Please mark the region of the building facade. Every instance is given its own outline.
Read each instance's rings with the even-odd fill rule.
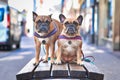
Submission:
[[[120,5],[120,0],[99,0],[99,35],[98,44],[101,45],[111,48],[114,50],[119,50],[120,52],[120,7],[119,3]]]
[[[99,46],[104,46],[114,50],[115,52],[116,50],[120,51],[120,7],[119,3],[120,5],[120,0],[85,0],[84,4],[82,5],[87,6],[83,9],[87,10],[86,13],[89,10],[91,10],[91,17],[92,23],[90,29],[90,37],[91,43],[95,44]]]

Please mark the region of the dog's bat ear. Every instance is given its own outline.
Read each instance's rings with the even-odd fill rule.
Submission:
[[[59,17],[61,23],[63,23],[66,18],[63,14],[60,14]]]
[[[37,13],[33,12],[33,20],[35,23],[35,20],[38,15]]]
[[[50,14],[49,17],[51,18],[53,14]]]
[[[77,19],[79,23],[79,25],[81,25],[83,20],[83,16],[81,14],[80,17],[79,15]]]
[[[52,22],[52,15],[54,14],[50,14],[49,16],[51,19]]]

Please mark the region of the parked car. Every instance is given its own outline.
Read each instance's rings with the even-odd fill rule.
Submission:
[[[13,47],[13,45],[16,45],[16,48],[20,48],[21,36],[22,31],[20,23],[18,20],[18,18],[20,14],[20,12],[18,10],[13,8],[6,4],[0,4],[0,49],[6,49],[11,50]]]

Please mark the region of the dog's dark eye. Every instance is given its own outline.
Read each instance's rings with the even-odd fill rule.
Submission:
[[[51,23],[47,20],[44,22],[49,23]]]
[[[49,23],[49,21],[47,20],[44,22]]]
[[[79,24],[75,21],[72,23],[77,26]]]
[[[68,22],[63,23],[66,25],[70,23]]]
[[[43,23],[41,22],[43,21],[39,20],[35,23]]]

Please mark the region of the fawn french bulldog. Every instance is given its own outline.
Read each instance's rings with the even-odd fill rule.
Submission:
[[[57,58],[55,62],[57,64],[61,64],[63,62],[67,63],[65,62],[72,63],[76,63],[81,65],[82,63],[81,59],[82,55],[82,48],[81,50],[82,46],[82,40],[80,34],[80,27],[82,23],[83,18],[80,14],[80,17],[79,15],[77,19],[70,18],[66,18],[63,14],[60,14],[59,17],[60,20],[63,25],[63,29],[61,33],[58,38],[58,49],[56,53]]]
[[[40,51],[41,44],[44,44],[45,46],[46,51],[45,60],[44,58],[43,62],[47,62],[48,61],[49,49],[50,49],[51,58],[50,62],[53,63],[54,61],[54,55],[55,43],[58,37],[62,30],[62,24],[58,21],[54,19],[51,18],[51,15],[45,16],[46,15],[41,15],[43,16],[36,14],[38,13],[33,12],[33,16],[34,28],[34,34],[35,48],[36,53],[35,58],[35,65],[39,63],[39,59]]]

